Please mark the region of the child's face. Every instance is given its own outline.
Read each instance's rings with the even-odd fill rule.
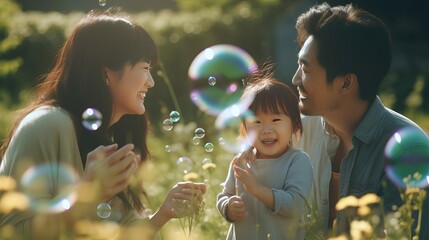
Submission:
[[[246,124],[247,132],[250,134],[254,134],[256,137],[252,144],[257,150],[257,158],[276,158],[280,156],[288,150],[291,137],[293,132],[292,129],[292,125],[290,117],[283,113],[277,114],[270,112],[266,114],[261,111],[258,112],[260,113],[256,113],[255,118],[248,119],[245,123]]]

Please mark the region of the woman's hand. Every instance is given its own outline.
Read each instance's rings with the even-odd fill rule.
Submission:
[[[83,179],[87,181],[91,181],[95,183],[99,191],[101,200],[105,200],[109,199],[118,193],[124,190],[128,187],[130,177],[137,168],[141,161],[140,155],[136,155],[131,151],[135,148],[133,144],[128,144],[119,149],[116,143],[108,146],[100,146],[88,153],[84,175]]]
[[[203,200],[203,196],[206,191],[206,185],[202,183],[184,182],[180,182],[173,187],[168,194],[165,200],[160,209],[170,218],[176,218],[191,214],[195,212],[198,208]],[[188,211],[184,211],[180,208],[185,206],[186,204]]]
[[[206,186],[204,183],[180,182],[173,187],[169,192],[160,208],[158,210],[150,219],[153,226],[156,231],[160,229],[166,222],[173,218],[183,217],[187,214],[193,214],[200,206],[203,200],[203,196],[206,191]],[[190,210],[186,213],[177,208],[178,204],[186,204]]]
[[[241,197],[239,196],[234,195],[229,198],[228,201],[226,208],[226,212],[227,218],[231,221],[239,221],[244,219],[247,215],[247,211],[244,203]]]

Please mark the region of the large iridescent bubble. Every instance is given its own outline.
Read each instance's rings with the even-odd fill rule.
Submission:
[[[243,121],[254,118],[254,115],[252,111],[247,108],[253,100],[253,96],[248,96],[248,97],[241,99],[238,103],[231,106],[222,111],[216,119],[215,126],[217,130],[218,138],[220,142],[220,146],[229,152],[234,153],[238,153],[245,150],[249,149],[256,138],[255,133],[248,133],[244,134],[242,127]]]
[[[55,162],[51,163],[46,163],[32,167],[25,171],[20,183],[24,194],[26,194],[30,202],[30,208],[37,212],[57,213],[68,210],[75,202],[77,197],[74,188],[79,179],[77,173],[68,165]]]
[[[190,96],[195,105],[201,110],[215,116],[228,107],[238,102],[243,91],[244,85],[244,79],[250,74],[258,70],[257,64],[251,56],[247,52],[240,48],[232,45],[223,44],[219,45],[215,45],[204,50],[194,59],[190,66],[188,73],[191,85],[191,91]]]
[[[385,171],[390,180],[396,185],[403,188],[407,187],[424,188],[429,186],[429,139],[427,135],[419,129],[414,127],[406,127],[394,133],[387,143],[385,149],[386,166]]]

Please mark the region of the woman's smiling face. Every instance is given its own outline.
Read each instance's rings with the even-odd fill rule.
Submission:
[[[112,97],[113,107],[113,115],[112,117],[114,123],[122,116],[126,114],[144,114],[146,109],[144,104],[147,91],[155,85],[152,76],[150,72],[151,68],[150,64],[141,60],[134,65],[126,64],[121,71],[113,71],[109,69],[106,70],[108,79],[107,79]]]

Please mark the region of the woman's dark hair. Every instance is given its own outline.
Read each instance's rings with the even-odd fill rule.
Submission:
[[[317,58],[320,64],[326,69],[328,82],[332,82],[336,76],[343,76],[349,73],[356,74],[359,84],[359,92],[361,99],[369,101],[373,100],[378,92],[380,84],[390,67],[391,61],[391,45],[389,33],[384,23],[379,19],[365,10],[359,9],[351,5],[331,7],[326,3],[314,6],[298,17],[296,24],[297,34],[297,42],[300,48],[309,36],[313,36],[317,44]]]
[[[86,155],[100,145],[107,145],[116,142],[120,147],[128,143],[133,143],[137,152],[141,155],[143,161],[149,157],[146,141],[148,130],[148,123],[145,115],[126,115],[113,125],[108,127],[112,116],[112,97],[105,81],[106,76],[104,71],[105,67],[120,72],[126,64],[134,65],[140,61],[144,61],[154,65],[158,63],[158,51],[155,43],[149,34],[140,26],[134,23],[126,17],[117,16],[117,9],[110,9],[103,12],[90,12],[80,21],[67,38],[57,57],[56,63],[37,88],[36,96],[28,107],[23,110],[12,126],[11,131],[5,140],[0,150],[0,156],[3,156],[18,125],[25,116],[36,108],[44,105],[59,106],[71,115],[76,132],[81,158],[85,167]],[[102,115],[102,125],[95,131],[90,131],[82,126],[82,113],[89,108],[97,109]],[[132,207],[140,212],[144,209],[141,197],[146,194],[142,188],[140,192],[130,191],[127,197],[123,192],[118,195],[128,207]]]

